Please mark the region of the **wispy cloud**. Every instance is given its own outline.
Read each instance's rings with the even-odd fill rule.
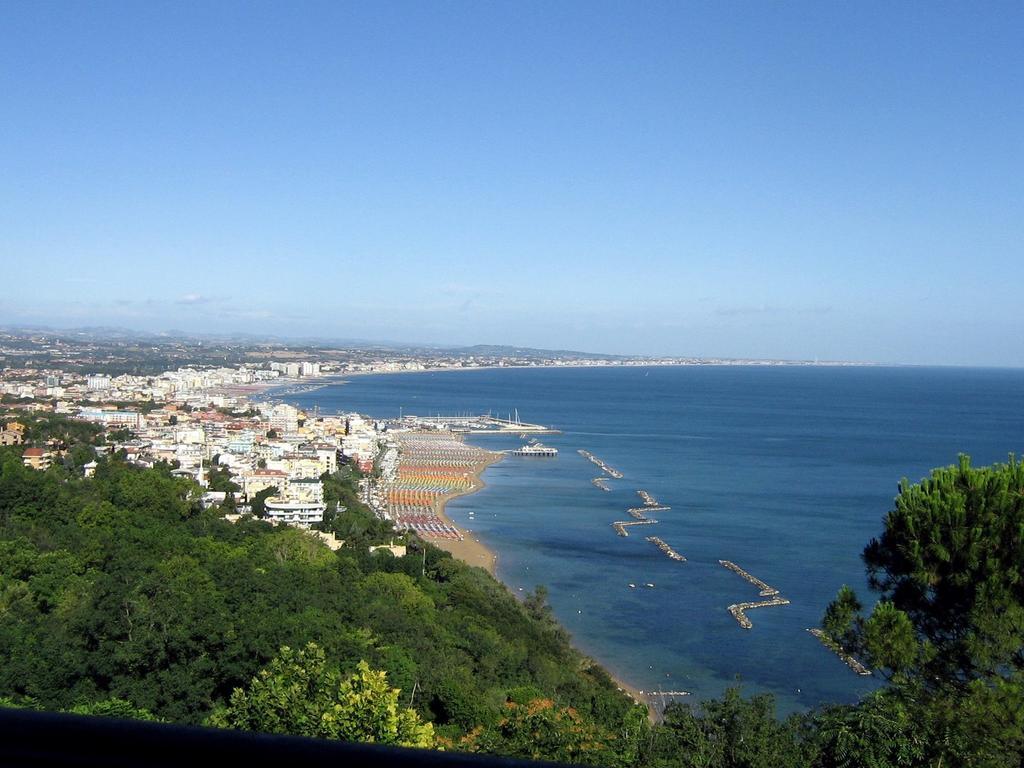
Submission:
[[[715,315],[726,317],[796,314],[824,314],[832,311],[832,306],[787,307],[768,305],[752,305],[748,306],[718,307],[715,311]]]
[[[210,303],[214,298],[197,293],[187,293],[180,297],[176,302],[177,304],[190,305],[196,305]]]
[[[225,308],[217,313],[221,318],[244,319],[267,319],[275,317],[274,313],[268,310],[247,310],[231,308]]]

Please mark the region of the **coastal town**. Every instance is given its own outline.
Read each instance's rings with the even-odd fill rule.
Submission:
[[[316,361],[303,360],[221,367],[184,367],[154,375],[74,373],[53,369],[5,369],[0,377],[0,445],[20,447],[24,465],[41,470],[69,459],[69,445],[59,437],[32,440],[25,422],[50,415],[95,425],[103,439],[88,448],[91,454],[76,470],[90,477],[104,456],[115,455],[137,467],[167,466],[174,475],[192,480],[203,490],[199,500],[203,507],[219,507],[230,521],[252,516],[308,530],[334,550],[344,544],[324,526],[325,518],[346,508],[326,498],[324,480],[344,468],[357,484],[359,500],[399,534],[411,531],[474,564],[493,570],[493,555],[446,519],[443,506],[451,498],[478,489],[480,472],[502,455],[464,444],[462,432],[545,432],[541,426],[490,416],[447,418],[406,416],[391,420],[374,420],[356,413],[327,414],[305,411],[280,399],[316,390],[337,370]],[[385,546],[397,557],[406,553],[405,545],[393,542]]]
[[[411,534],[446,550],[466,562],[494,572],[496,556],[466,528],[454,525],[444,512],[447,501],[481,488],[481,473],[504,455],[465,443],[465,434],[503,433],[531,440],[526,446],[506,453],[521,457],[557,455],[558,451],[543,445],[533,436],[555,431],[546,426],[523,422],[515,415],[401,416],[377,420],[355,412],[322,413],[315,407],[305,410],[285,401],[361,374],[533,365],[626,365],[636,361],[514,357],[431,358],[385,354],[377,358],[297,358],[294,350],[275,348],[280,357],[227,365],[186,365],[153,373],[140,372],[153,362],[137,348],[119,352],[108,342],[81,358],[47,356],[45,366],[8,366],[0,370],[0,445],[19,448],[24,465],[42,471],[58,461],[88,478],[108,455],[142,468],[162,466],[173,475],[194,481],[200,506],[217,509],[229,521],[252,518],[303,529],[335,551],[345,544],[329,522],[347,508],[325,486],[342,474],[352,486],[356,499],[384,524],[390,540],[370,544],[370,550],[387,549],[397,558],[407,554]],[[72,461],[67,441],[55,435],[42,439],[25,425],[50,417],[91,425],[98,432],[84,460]],[[760,589],[761,602],[734,603],[727,609],[743,629],[753,627],[745,610],[790,604],[776,591],[728,560],[720,563]],[[643,503],[626,510],[632,519],[611,523],[619,537],[628,537],[630,527],[657,525],[651,513],[672,510],[644,489],[636,490]],[[592,483],[606,493],[624,474],[582,447],[576,452],[602,472]],[[658,536],[645,537],[673,562],[685,563],[687,558]],[[840,648],[830,646],[858,675],[866,672]],[[58,343],[49,351],[66,348]]]
[[[448,499],[477,489],[481,471],[500,456],[464,444],[458,434],[477,431],[546,432],[544,426],[521,424],[517,416],[462,419],[415,417],[386,421],[373,420],[356,413],[331,414],[307,413],[283,401],[348,377],[370,374],[460,371],[499,368],[550,368],[757,364],[762,365],[821,364],[800,361],[630,357],[488,345],[464,348],[395,347],[203,337],[148,334],[111,329],[0,329],[0,445],[21,445],[25,464],[41,470],[62,459],[68,447],[53,439],[43,444],[27,441],[17,414],[53,414],[98,425],[107,438],[81,470],[89,475],[102,454],[115,453],[143,468],[166,462],[178,476],[191,478],[203,489],[202,504],[226,506],[230,520],[251,513],[275,523],[320,528],[328,509],[321,477],[348,466],[359,476],[360,500],[399,531],[413,531],[450,549],[468,549],[463,558],[492,569],[494,561],[445,518],[444,507]],[[581,450],[605,474],[593,484],[607,491],[606,479],[621,478],[621,473]],[[545,449],[533,444],[524,449],[531,455]],[[325,535],[329,546],[340,545]]]
[[[0,445],[21,445],[25,431],[17,415],[57,414],[98,425],[107,437],[104,444],[93,447],[97,457],[81,467],[85,475],[91,474],[103,454],[118,454],[126,461],[146,468],[165,462],[176,475],[193,479],[204,491],[201,500],[204,506],[229,503],[235,516],[253,511],[254,502],[269,521],[308,527],[323,521],[326,508],[320,476],[336,472],[340,461],[350,464],[362,474],[371,472],[379,447],[381,427],[354,414],[311,418],[294,406],[261,397],[272,385],[292,389],[318,381],[323,375],[318,362],[269,362],[263,367],[182,368],[153,376],[68,373],[54,370],[5,372],[0,387],[7,418],[0,432]],[[23,462],[40,469],[63,458],[67,447],[53,438],[44,445],[24,445]]]

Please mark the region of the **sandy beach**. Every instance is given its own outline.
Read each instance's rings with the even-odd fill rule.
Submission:
[[[478,539],[473,531],[462,528],[465,537],[462,541],[448,540],[440,540],[432,542],[437,546],[449,552],[455,557],[471,565],[485,568],[492,576],[496,575],[497,554]],[[456,527],[448,517],[445,512],[447,501],[458,496],[476,492],[485,486],[480,476],[484,468],[495,462],[492,461],[480,468],[474,475],[472,488],[463,493],[453,494],[439,500],[436,504],[435,509],[438,516],[447,523]],[[495,461],[500,459],[496,456]]]
[[[476,537],[473,531],[455,526],[445,512],[447,502],[456,497],[476,492],[485,486],[481,476],[486,468],[502,458],[502,454],[465,444],[461,436],[445,432],[411,432],[399,437],[402,448],[398,479],[389,487],[388,496],[392,515],[397,524],[409,527],[429,542],[471,565],[483,567],[494,576],[497,555]]]
[[[478,539],[473,531],[462,528],[466,538],[460,541],[448,540],[439,540],[432,543],[450,553],[455,557],[471,565],[485,568],[492,576],[496,575],[497,554]],[[481,476],[484,470],[501,459],[501,453],[491,453],[491,460],[481,464],[473,471],[471,487],[463,492],[450,494],[440,498],[435,503],[435,513],[446,523],[457,528],[445,513],[447,502],[454,498],[476,492],[485,486]]]

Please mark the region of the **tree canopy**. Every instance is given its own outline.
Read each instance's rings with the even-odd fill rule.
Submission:
[[[914,728],[934,727],[932,746],[971,743],[975,752],[1019,754],[1024,747],[1024,466],[1012,455],[1006,463],[975,469],[964,454],[956,465],[933,470],[929,477],[915,484],[902,480],[893,508],[885,518],[883,534],[868,544],[863,555],[872,587],[878,592],[878,601],[866,616],[852,590],[845,586],[826,612],[823,629],[846,648],[861,654],[893,682],[889,699],[914,712]]]
[[[492,577],[419,540],[407,557],[369,553],[367,544],[384,542],[395,533],[354,502],[341,519],[359,541],[334,553],[307,532],[254,520],[227,523],[216,507],[204,511],[195,482],[172,476],[168,468],[139,469],[114,458],[102,458],[91,479],[57,465],[44,473],[23,467],[18,449],[0,449],[0,695],[11,703],[54,710],[113,707],[112,699],[166,721],[199,724],[212,717],[236,716],[240,728],[261,700],[260,669],[295,672],[295,665],[320,664],[320,673],[352,684],[346,696],[360,695],[358,685],[380,699],[401,690],[400,722],[409,708],[441,738],[457,741],[476,727],[493,727],[503,719],[510,691],[528,688],[562,708],[572,708],[589,727],[613,728],[634,706],[599,667],[572,649],[563,631],[550,621],[539,621]],[[319,650],[300,658],[280,659],[281,648],[306,649],[312,641]],[[296,723],[284,718],[283,731]]]
[[[323,650],[313,642],[297,652],[285,646],[271,664],[251,680],[248,687],[235,689],[227,706],[213,713],[210,719],[212,725],[253,731],[339,739],[362,742],[426,748],[434,746],[433,726],[422,722],[416,712],[398,705],[399,690],[388,686],[385,672],[371,670],[365,661],[359,662],[355,673],[346,679],[329,666]]]
[[[251,519],[228,524],[217,507],[203,510],[197,484],[172,475],[168,466],[145,470],[102,456],[92,478],[83,478],[75,460],[39,472],[22,466],[19,448],[0,449],[0,705],[223,726],[619,766],[695,768],[953,766],[1020,767],[1024,750],[1024,468],[1016,461],[975,469],[965,457],[916,484],[903,482],[879,537],[869,543],[863,554],[875,595],[859,596],[845,586],[823,615],[822,628],[830,640],[873,665],[889,684],[855,704],[830,706],[779,720],[771,697],[730,690],[720,699],[667,707],[662,722],[652,724],[600,667],[571,648],[567,633],[553,618],[542,587],[519,602],[487,573],[411,536],[407,557],[367,551],[395,534],[357,500],[357,476],[348,470],[323,477],[334,512],[328,525],[348,541],[335,553],[306,532]]]

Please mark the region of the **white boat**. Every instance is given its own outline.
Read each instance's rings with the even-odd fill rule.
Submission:
[[[556,448],[545,446],[539,443],[529,444],[523,446],[518,449],[511,451],[512,455],[532,457],[550,457],[557,456],[558,452]]]

